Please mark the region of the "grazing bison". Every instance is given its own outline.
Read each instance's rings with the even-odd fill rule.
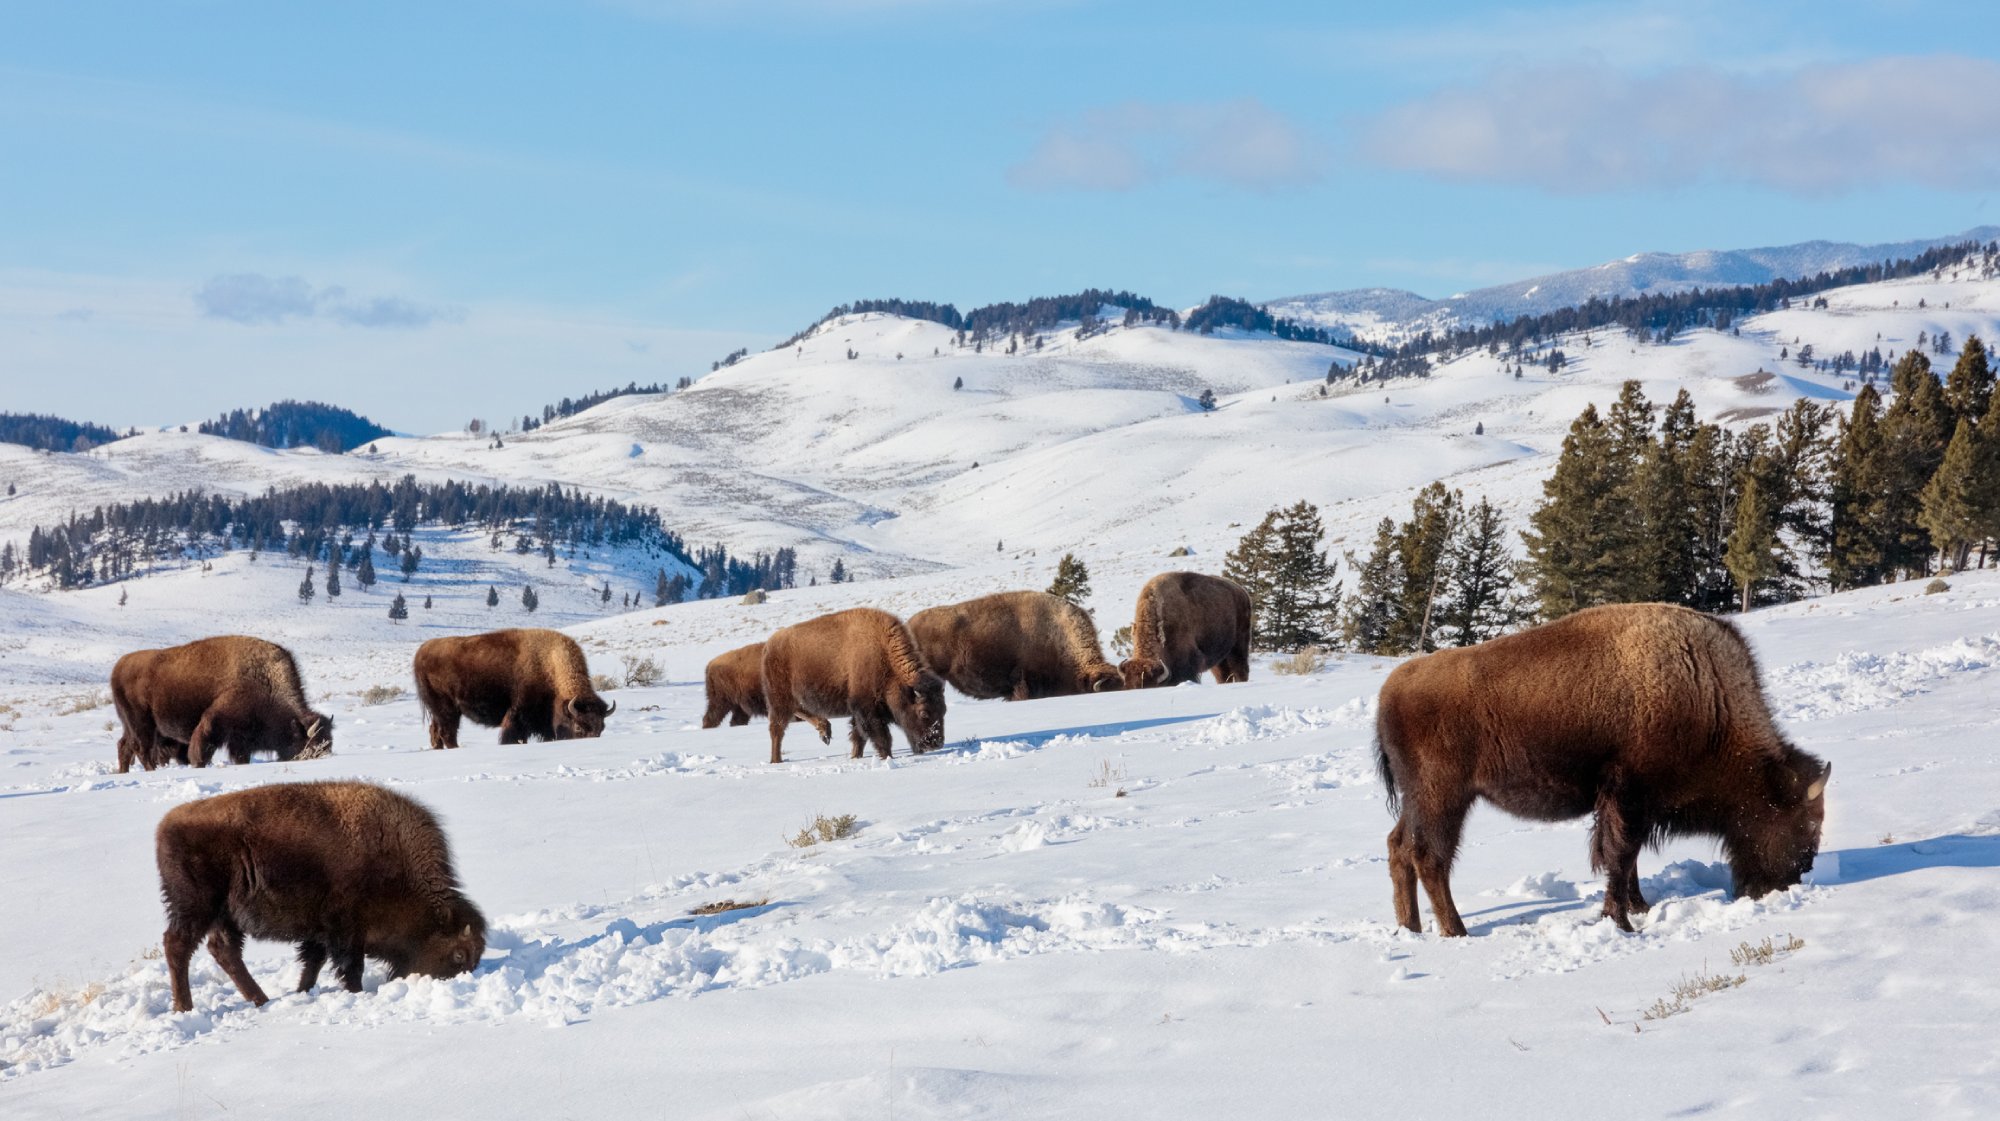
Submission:
[[[1126,689],[1176,685],[1199,680],[1201,673],[1211,670],[1217,684],[1248,681],[1251,628],[1251,603],[1247,591],[1228,579],[1191,572],[1170,572],[1153,577],[1143,588],[1138,598],[1132,630],[1133,655],[1118,666]]]
[[[485,922],[479,910],[459,892],[445,837],[433,815],[417,803],[381,787],[355,781],[267,785],[187,803],[167,812],[156,832],[156,853],[167,917],[164,941],[175,1012],[193,1010],[188,968],[196,945],[206,935],[210,952],[247,1000],[261,1006],[268,998],[242,962],[243,937],[297,942],[301,969],[298,991],[310,991],[328,958],[347,991],[360,992],[364,956],[387,962],[392,979],[412,973],[447,978],[475,968],[484,949]]]
[[[763,676],[768,707],[772,763],[781,762],[784,731],[798,713],[825,718],[849,716],[852,758],[861,758],[865,736],[883,759],[891,755],[890,723],[901,727],[914,754],[943,746],[945,706],[942,680],[929,670],[904,624],[893,615],[872,608],[857,608],[829,614],[775,632],[764,645]]]
[[[274,751],[282,761],[331,753],[332,719],[309,708],[295,661],[286,648],[247,635],[206,638],[175,647],[131,652],[115,663],[111,678],[112,699],[124,727],[117,745],[118,772],[125,773],[136,759],[147,771],[172,758],[199,767],[207,765],[218,748],[226,748],[233,763],[248,764],[254,751]]]
[[[599,737],[616,706],[604,703],[592,686],[584,654],[575,641],[557,631],[542,629],[507,629],[477,635],[435,638],[424,642],[417,650],[413,665],[418,699],[429,716],[432,748],[457,748],[461,717],[484,726],[499,725],[501,744],[525,743],[532,737],[549,740]]]
[[[977,699],[1025,700],[1120,689],[1119,671],[1104,659],[1095,628],[1087,612],[1059,596],[1039,591],[1015,591],[995,594],[919,611],[907,623],[926,663],[958,691]]]
[[[752,717],[764,717],[768,715],[762,668],[764,644],[760,642],[737,648],[717,656],[708,663],[705,671],[706,709],[701,724],[704,729],[718,727],[726,717],[732,726],[747,725]],[[825,718],[807,713],[797,717],[810,723],[819,734],[823,743],[831,743],[831,725]]]
[[[1414,891],[1420,878],[1444,936],[1466,934],[1447,882],[1466,814],[1477,797],[1519,817],[1555,822],[1595,812],[1591,866],[1607,874],[1604,914],[1629,932],[1629,913],[1649,908],[1639,891],[1636,861],[1641,846],[1681,835],[1718,835],[1733,871],[1736,891],[1754,897],[1796,884],[1813,863],[1818,847],[1830,766],[1787,743],[1772,722],[1751,651],[1734,626],[1676,605],[1638,604],[1591,608],[1519,634],[1411,659],[1391,673],[1380,692],[1377,728],[1378,765],[1398,820],[1387,841],[1397,921],[1412,931],[1422,930]]]

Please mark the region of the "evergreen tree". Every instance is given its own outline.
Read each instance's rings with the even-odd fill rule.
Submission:
[[[298,588],[298,598],[303,603],[310,603],[316,594],[316,590],[313,578],[314,570],[309,564],[304,578]]]
[[[1453,646],[1468,646],[1499,636],[1520,621],[1521,613],[1516,596],[1514,563],[1507,542],[1507,526],[1499,509],[1483,496],[1477,505],[1465,508],[1443,564],[1451,575],[1450,585],[1434,616],[1436,638]]]
[[[495,607],[499,602],[500,597],[496,586],[489,586],[489,590],[486,599],[486,603],[489,608]]]
[[[1317,507],[1302,500],[1291,507],[1269,511],[1259,525],[1246,534],[1225,560],[1224,575],[1244,588],[1252,599],[1253,643],[1261,649],[1288,651],[1331,644],[1342,601],[1342,586],[1335,578],[1336,568],[1324,549],[1324,527]]]
[[[338,598],[341,592],[340,573],[341,566],[336,559],[329,562],[328,569],[326,574],[325,591],[329,600]]]
[[[1424,652],[1436,649],[1434,635],[1436,607],[1450,577],[1446,553],[1457,528],[1463,496],[1446,488],[1442,482],[1432,482],[1413,499],[1412,519],[1399,528],[1396,539],[1403,584],[1396,601],[1396,620],[1389,639],[1393,651]]]
[[[128,601],[129,589],[125,589],[121,588],[121,590],[118,602],[118,606],[122,607],[126,605]]]
[[[531,613],[535,611],[539,604],[539,598],[531,585],[525,585],[521,599],[522,608]]]
[[[654,597],[654,607],[661,607],[669,604],[669,579],[664,567],[657,570]]]
[[[1349,566],[1357,575],[1355,591],[1346,598],[1343,619],[1343,638],[1349,648],[1369,655],[1401,652],[1391,647],[1391,636],[1397,617],[1397,599],[1404,584],[1396,538],[1396,524],[1392,518],[1384,518],[1379,524],[1367,561],[1358,562],[1351,553],[1347,558]]]
[[[1071,553],[1065,553],[1059,563],[1057,572],[1047,592],[1080,607],[1091,594],[1090,578],[1086,564]]]
[[[366,590],[372,587],[377,578],[371,554],[373,550],[363,550],[355,577],[358,584]]]
[[[600,600],[601,604],[608,605],[612,592],[608,578],[603,586],[600,596]]]
[[[1610,509],[1619,501],[1622,477],[1611,468],[1611,438],[1593,406],[1587,406],[1570,428],[1551,478],[1544,483],[1544,502],[1530,517],[1530,529],[1522,535],[1529,555],[1528,568],[1542,616],[1553,619],[1588,606],[1617,601],[1616,591],[1622,575],[1616,568],[1618,555],[1630,553],[1615,532],[1624,520]]]
[[[1957,418],[1978,423],[1988,411],[1995,383],[1995,376],[1984,343],[1976,335],[1968,337],[1946,382],[1945,389],[1947,401]]]
[[[406,546],[403,551],[400,566],[403,578],[403,582],[408,583],[413,575],[417,572],[422,559],[423,553],[421,547],[409,546],[406,541]]]
[[[955,377],[953,387],[954,390],[962,390],[963,386],[963,381],[962,377]]]
[[[431,595],[426,595],[423,603],[423,607],[426,611],[432,609],[433,604]]]
[[[1919,521],[1929,534],[1933,546],[1942,555],[1945,566],[1961,572],[1967,564],[1971,547],[1982,535],[1983,527],[1978,508],[1980,487],[1987,481],[1980,478],[1984,448],[1976,426],[1960,418],[1939,468],[1922,491]]]
[[[1196,401],[1202,411],[1213,411],[1217,406],[1217,401],[1213,390],[1209,388],[1204,388]]]
[[[1836,590],[1880,583],[1890,574],[1889,534],[1884,508],[1887,467],[1879,395],[1871,382],[1860,387],[1846,417],[1842,421],[1833,457],[1830,493],[1830,546],[1826,562],[1830,584]]]
[[[1741,611],[1751,609],[1754,586],[1778,573],[1776,518],[1772,503],[1763,495],[1753,470],[1743,484],[1737,501],[1733,532],[1730,537],[1725,562],[1731,575],[1741,587]]]
[[[1941,464],[1951,432],[1952,414],[1944,399],[1943,390],[1926,357],[1913,349],[1899,359],[1891,379],[1896,395],[1882,419],[1885,467],[1882,496],[1886,545],[1891,569],[1913,577],[1928,573],[1933,549],[1929,535],[1918,521],[1922,491]]]
[[[394,598],[389,608],[388,615],[392,621],[400,622],[408,618],[408,609],[404,596],[399,592]]]
[[[830,583],[839,584],[847,581],[847,574],[842,558],[836,558],[830,571],[829,579]]]

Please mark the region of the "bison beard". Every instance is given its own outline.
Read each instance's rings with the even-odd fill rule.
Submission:
[[[960,693],[978,699],[1028,700],[1119,689],[1119,671],[1104,660],[1096,630],[1087,612],[1056,595],[1037,591],[1014,591],[919,611],[907,623],[926,663]]]
[[[1252,615],[1249,594],[1230,580],[1193,572],[1162,573],[1147,582],[1138,598],[1133,626],[1133,656],[1118,666],[1126,689],[1150,688],[1198,681],[1203,672],[1212,672],[1217,684],[1248,681]]]
[[[704,675],[707,706],[700,725],[704,729],[716,728],[726,718],[732,727],[747,725],[753,717],[766,717],[768,712],[762,673],[763,643],[755,643],[720,654],[708,663]],[[823,743],[831,743],[831,727],[827,719],[806,712],[795,718],[811,723]]]
[[[1829,765],[1785,742],[1773,724],[1749,647],[1730,624],[1677,606],[1641,604],[1599,607],[1481,645],[1416,657],[1394,670],[1380,692],[1377,727],[1378,765],[1398,822],[1387,838],[1397,923],[1421,932],[1415,892],[1420,879],[1444,936],[1466,934],[1448,884],[1466,813],[1478,797],[1520,817],[1555,822],[1594,813],[1592,868],[1607,875],[1604,915],[1629,932],[1631,913],[1647,911],[1635,867],[1640,848],[1679,835],[1719,836],[1740,894],[1755,897],[1799,883],[1817,855]]]
[[[111,693],[123,727],[117,744],[118,770],[124,774],[136,760],[148,771],[170,760],[205,767],[218,749],[226,749],[233,763],[246,765],[256,751],[272,751],[282,760],[320,757],[331,753],[332,720],[309,708],[295,660],[284,647],[249,636],[220,636],[165,649],[135,651],[118,660],[111,677]]]
[[[850,716],[851,757],[860,759],[865,742],[873,743],[879,757],[891,756],[890,724],[901,727],[914,754],[939,748],[944,742],[945,704],[942,681],[928,669],[903,623],[891,614],[870,608],[856,608],[823,616],[778,631],[764,644],[763,677],[768,707],[772,763],[781,763],[784,729],[801,714],[826,718]]]
[[[617,705],[604,702],[591,685],[586,659],[575,641],[557,631],[529,628],[429,640],[420,646],[412,663],[418,699],[430,718],[432,748],[458,748],[457,732],[462,719],[500,728],[499,743],[516,744],[535,738],[554,740],[598,737]]]
[[[189,960],[201,939],[246,1000],[261,1006],[268,999],[241,959],[244,937],[297,942],[301,970],[298,991],[310,991],[329,958],[346,990],[360,992],[364,956],[386,961],[392,978],[414,974],[447,978],[475,968],[484,949],[485,919],[459,891],[445,836],[432,815],[419,804],[378,786],[355,781],[270,785],[187,803],[168,812],[156,831],[156,855],[168,920],[163,939],[175,1011],[192,1011]]]

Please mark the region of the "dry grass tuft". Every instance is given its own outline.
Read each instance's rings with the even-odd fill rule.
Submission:
[[[1739,967],[1770,965],[1775,960],[1795,952],[1806,944],[1803,940],[1788,934],[1781,943],[1767,937],[1757,944],[1744,942],[1731,952],[1732,963]]]
[[[1948,592],[1952,586],[1941,577],[1928,582],[1924,589],[1924,595],[1933,595]]]
[[[1107,760],[1101,760],[1086,784],[1091,788],[1096,789],[1116,787],[1117,791],[1115,796],[1122,797],[1125,793],[1122,786],[1127,774],[1123,765],[1115,765]]]
[[[1658,1021],[1688,1011],[1692,1002],[1708,995],[1741,986],[1747,982],[1747,975],[1740,973],[1732,976],[1707,973],[1705,968],[1690,977],[1684,977],[1672,987],[1668,998],[1660,999],[1642,1015],[1643,1020]]]
[[[601,693],[614,690],[620,687],[619,679],[607,674],[593,673],[590,678],[593,689]]]
[[[71,695],[63,698],[57,702],[56,715],[65,716],[91,711],[111,704],[111,693],[106,689]]]
[[[833,817],[818,815],[794,836],[786,839],[788,845],[795,848],[804,848],[817,844],[846,838],[857,832],[858,818],[852,814],[845,814]]]
[[[405,689],[399,685],[376,684],[362,690],[357,694],[363,705],[372,706],[384,704],[401,698],[405,693]]]
[[[1320,672],[1327,664],[1326,651],[1318,646],[1307,646],[1297,651],[1288,657],[1275,660],[1271,663],[1271,671],[1283,675],[1306,675]]]
[[[687,912],[693,916],[706,916],[724,913],[731,911],[758,908],[767,905],[770,900],[764,899],[738,901],[730,899],[704,904]]]

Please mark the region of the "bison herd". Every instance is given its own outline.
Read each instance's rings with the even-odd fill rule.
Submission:
[[[1466,934],[1448,882],[1467,811],[1480,798],[1518,817],[1554,822],[1592,814],[1591,867],[1607,876],[1603,914],[1624,931],[1646,907],[1635,867],[1640,848],[1678,835],[1718,837],[1741,895],[1758,896],[1799,883],[1816,858],[1831,766],[1789,744],[1775,728],[1749,647],[1731,624],[1680,607],[1646,604],[1598,607],[1479,645],[1411,658],[1392,671],[1379,693],[1376,759],[1396,822],[1387,840],[1396,922],[1421,933],[1417,886],[1428,896],[1441,936]],[[767,719],[774,764],[790,724],[804,720],[828,743],[833,718],[847,718],[852,756],[891,754],[890,726],[900,728],[913,754],[943,746],[946,683],[970,698],[1020,700],[1182,684],[1209,672],[1219,684],[1248,680],[1252,605],[1242,587],[1214,576],[1178,571],[1150,579],[1135,605],[1131,656],[1116,666],[1105,659],[1090,615],[1061,597],[1035,591],[1004,592],[918,612],[906,622],[873,607],[839,611],[784,628],[708,663],[703,728]],[[189,1010],[188,959],[201,939],[248,1001],[266,1000],[240,958],[244,935],[297,943],[304,992],[329,961],[348,990],[359,990],[363,957],[386,961],[394,975],[450,976],[474,968],[484,948],[485,920],[459,890],[442,829],[424,807],[382,788],[352,781],[272,785],[192,802],[169,812],[158,827],[157,855],[168,916],[165,944],[175,1010]],[[308,707],[296,664],[281,646],[238,635],[125,655],[112,671],[112,695],[125,729],[117,745],[120,772],[173,760],[203,767],[222,748],[239,764],[261,750],[292,760],[330,752],[332,720]],[[521,629],[423,642],[412,665],[433,748],[457,748],[460,720],[499,727],[501,743],[598,737],[615,709],[594,691],[581,648],[556,631]]]

